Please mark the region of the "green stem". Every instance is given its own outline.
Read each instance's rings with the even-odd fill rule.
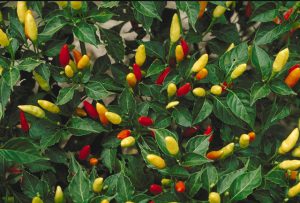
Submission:
[[[80,44],[81,52],[83,55],[86,54],[86,48],[84,42],[80,41]]]
[[[214,24],[215,20],[217,19],[215,18],[213,18],[205,32],[202,34],[202,38],[209,32]]]

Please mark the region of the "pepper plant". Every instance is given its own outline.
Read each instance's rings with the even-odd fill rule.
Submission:
[[[92,203],[125,202],[163,203],[168,202],[208,202],[212,203],[229,202],[300,202],[300,185],[300,158],[298,119],[299,115],[300,43],[299,1],[189,1],[164,2],[150,1],[109,1],[105,2],[63,1],[2,1],[0,17],[0,74],[0,202],[56,202]]]

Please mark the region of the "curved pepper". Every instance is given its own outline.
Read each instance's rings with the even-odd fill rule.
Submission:
[[[280,169],[289,170],[296,170],[300,168],[300,160],[287,160],[283,161],[278,165]]]
[[[61,187],[59,185],[58,187],[57,185],[55,194],[54,199],[54,203],[63,203],[64,201],[64,195]]]
[[[166,167],[166,162],[165,164],[164,158],[163,160],[160,156],[153,154],[148,154],[147,157],[146,156],[148,162],[155,167],[159,169],[162,169]]]
[[[24,132],[28,132],[29,130],[29,125],[27,121],[26,117],[23,111],[21,109],[20,111],[20,120],[21,128],[23,131]]]
[[[150,117],[145,116],[141,116],[138,118],[138,122],[143,126],[147,126],[145,127],[153,125],[154,122],[153,121]]]
[[[206,92],[204,88],[198,87],[196,88],[194,88],[192,92],[193,92],[194,96],[200,97],[204,97],[206,94]]]
[[[19,21],[23,24],[25,20],[25,16],[27,9],[28,11],[26,1],[18,1],[17,4],[17,13]]]
[[[173,102],[169,102],[166,107],[166,109],[168,109],[173,108],[179,104],[179,101],[171,101]]]
[[[6,34],[6,32],[5,34],[1,28],[0,30],[0,45],[4,47],[8,46],[9,44],[9,40]]]
[[[206,156],[208,159],[215,160],[219,159],[223,154],[225,152],[222,150],[218,150],[216,151],[212,151],[208,153],[207,154]]]
[[[197,73],[195,77],[196,77],[197,80],[200,80],[206,78],[208,74],[208,70],[205,68],[202,69]]]
[[[146,50],[144,45],[142,44],[138,46],[135,56],[135,62],[140,68],[143,65],[146,59]]]
[[[66,65],[64,71],[65,73],[68,78],[72,78],[74,75],[74,73],[72,67],[70,65]]]
[[[52,113],[56,114],[60,112],[60,108],[58,106],[53,103],[46,100],[39,100],[37,101],[40,106],[44,109]]]
[[[222,87],[219,85],[213,85],[210,90],[211,93],[215,95],[221,95],[222,91]]]
[[[96,193],[100,193],[102,191],[103,185],[103,180],[105,180],[101,177],[99,177],[95,179],[92,186],[94,192]]]
[[[278,53],[273,63],[273,72],[277,73],[278,72],[282,70],[282,69],[285,65],[289,57],[289,49],[287,48],[283,50]]]
[[[169,83],[167,89],[168,98],[169,97],[171,97],[175,95],[177,90],[176,84],[172,83]]]
[[[288,86],[291,88],[293,88],[298,82],[300,78],[300,69],[299,67],[294,69],[288,74],[288,75],[285,79],[285,81],[284,81],[287,85]]]
[[[137,64],[133,64],[133,72],[138,82],[139,81],[142,79],[142,73],[140,68]]]
[[[88,66],[90,62],[90,61],[89,57],[87,55],[83,55],[79,61],[77,65],[77,68],[81,70],[87,67],[88,67]]]
[[[133,88],[136,86],[137,80],[137,79],[134,73],[129,73],[128,75],[127,73],[126,80],[127,82],[130,87]]]
[[[239,64],[241,65],[237,66],[231,74],[231,79],[235,79],[242,75],[245,71],[247,67],[247,64]]]
[[[278,150],[278,153],[281,154],[285,154],[289,152],[296,144],[298,140],[299,136],[299,129],[297,128],[295,128],[289,135],[281,144]]]
[[[43,203],[43,200],[38,196],[37,196],[32,199],[32,203]]]
[[[82,5],[82,1],[71,1],[71,8],[75,10],[77,10],[81,9]]]
[[[45,115],[45,113],[40,107],[32,105],[19,105],[18,108],[24,112],[32,115],[39,118],[43,118],[47,117]]]
[[[198,72],[206,66],[208,62],[208,54],[203,54],[193,65],[191,69],[191,72]]]
[[[157,195],[161,193],[162,191],[162,187],[160,185],[156,184],[151,184],[149,188],[149,192],[153,194],[153,195]]]
[[[158,85],[162,85],[165,79],[168,75],[170,73],[171,69],[170,67],[167,67],[158,77],[156,81],[157,86]]]
[[[130,137],[127,137],[123,139],[122,139],[121,143],[121,147],[124,148],[133,146],[135,143],[135,138],[132,136],[128,136]]]
[[[190,84],[191,83],[187,83],[185,84],[178,89],[177,92],[177,96],[180,97],[184,96],[189,93],[192,88]]]
[[[41,75],[34,71],[33,70],[33,74],[34,78],[41,88],[42,89],[45,91],[48,91],[46,92],[50,91],[50,87],[48,83]]]
[[[83,147],[82,148],[79,152],[78,158],[81,160],[86,160],[89,155],[90,155],[90,151],[91,149],[90,145],[86,145]]]
[[[121,123],[122,122],[122,118],[117,114],[112,112],[107,112],[106,111],[105,116],[108,120],[110,123],[111,121],[111,123],[116,125]]]
[[[175,183],[175,188],[176,192],[181,193],[185,192],[186,186],[185,188],[185,183],[183,181],[179,181]]]
[[[240,136],[239,143],[240,147],[243,148],[247,148],[249,146],[250,142],[250,136],[247,134],[243,134]]]
[[[189,48],[187,43],[182,37],[180,41],[183,51],[185,57],[186,56],[187,56],[189,52]]]
[[[95,119],[95,121],[98,117],[99,116],[97,111],[94,106],[87,101],[84,101],[83,104],[86,111],[90,118]]]
[[[175,49],[175,54],[176,60],[177,62],[181,62],[184,58],[185,55],[184,54],[183,47],[181,45],[177,45]]]
[[[59,57],[59,61],[61,66],[64,67],[69,64],[70,58],[68,47],[68,45],[66,44],[64,44],[61,49],[60,52]]]
[[[207,6],[208,1],[207,3],[207,1],[199,1],[200,6],[199,15],[198,13],[198,18],[201,18],[203,15]]]
[[[108,111],[105,107],[105,106],[100,103],[97,102],[96,107],[97,112],[99,116],[99,118],[102,124],[105,125],[109,124],[109,122],[105,115],[106,111],[107,113]]]
[[[131,131],[127,129],[121,131],[117,134],[117,138],[121,140],[122,140],[130,136],[131,135]]]
[[[25,32],[26,37],[32,41],[32,42],[36,42],[38,36],[38,32],[36,23],[31,11],[32,10],[27,10],[25,14],[24,26]]]
[[[176,141],[174,137],[170,136],[166,136],[164,140],[165,140],[165,144],[167,149],[170,154],[170,155],[174,155],[174,156],[178,154],[179,150],[178,142]]]
[[[291,197],[289,198],[297,196],[300,192],[300,182],[298,183],[294,186],[289,189],[288,192],[288,197]]]
[[[175,13],[172,18],[172,20],[170,30],[170,39],[171,43],[174,43],[178,41],[180,37],[180,29],[179,18],[177,14],[178,13]]]
[[[219,193],[215,192],[210,192],[209,195],[209,199],[208,197],[209,203],[221,203],[221,198]]]
[[[224,146],[221,150],[225,151],[224,152],[221,156],[220,159],[224,159],[233,154],[234,148],[234,143],[229,143],[228,145]]]

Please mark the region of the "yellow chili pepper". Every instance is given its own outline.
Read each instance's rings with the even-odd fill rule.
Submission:
[[[209,203],[221,203],[221,198],[219,193],[215,192],[210,192],[209,195]]]
[[[173,102],[169,102],[166,107],[166,109],[168,109],[173,108],[179,104],[179,101],[171,101]]]
[[[63,8],[67,7],[68,3],[68,1],[56,1],[56,2],[60,8]]]
[[[231,79],[235,79],[237,78],[244,73],[247,67],[247,64],[239,64],[241,65],[237,66],[231,74]]]
[[[89,57],[87,55],[83,55],[79,61],[77,65],[77,68],[80,69],[80,70],[85,68],[89,65],[90,61]]]
[[[32,199],[32,203],[43,203],[43,200],[38,196],[37,196]]]
[[[59,185],[58,187],[57,185],[55,194],[54,199],[54,203],[63,203],[64,201],[64,195],[61,187]]]
[[[184,54],[183,49],[181,45],[177,45],[175,50],[175,54],[176,60],[177,62],[181,62],[184,58]]]
[[[1,28],[0,30],[0,45],[4,47],[8,46],[9,44],[9,40],[6,34],[6,32],[5,34]]]
[[[299,136],[299,129],[297,128],[295,128],[290,134],[281,144],[278,150],[278,153],[281,154],[285,154],[291,150],[296,144],[298,140]]]
[[[206,78],[208,74],[208,70],[205,68],[202,69],[197,73],[195,77],[196,77],[197,80],[200,80]]]
[[[144,45],[142,44],[138,46],[135,56],[135,63],[139,66],[141,67],[144,63],[146,59],[146,50]]]
[[[166,162],[165,164],[164,158],[163,160],[160,156],[153,154],[148,154],[147,156],[147,160],[150,164],[159,169],[162,169],[166,167]]]
[[[216,7],[213,12],[213,16],[214,18],[218,18],[222,16],[225,12],[227,8],[223,6],[220,5],[216,6]]]
[[[32,105],[19,105],[18,108],[24,112],[25,112],[39,118],[45,118],[45,113],[40,107]]]
[[[229,143],[228,145],[224,146],[221,150],[225,151],[224,152],[221,156],[220,159],[224,159],[233,154],[234,148],[234,143]]]
[[[135,77],[134,73],[129,73],[128,75],[127,73],[126,80],[128,84],[131,88],[134,88],[137,82],[136,75]]]
[[[123,139],[122,139],[121,143],[121,147],[124,148],[133,146],[135,143],[135,138],[133,136],[129,136],[127,137]]]
[[[103,201],[102,199],[100,203],[109,203],[109,200],[107,199],[103,199]]]
[[[176,141],[174,137],[170,136],[166,136],[164,140],[165,140],[166,147],[168,151],[171,155],[177,155],[179,151],[179,149],[178,142]]]
[[[95,179],[93,183],[92,188],[95,193],[100,193],[102,191],[103,185],[103,180],[105,180],[101,177],[99,177]]]
[[[247,148],[249,146],[250,142],[250,136],[247,134],[243,134],[240,136],[239,143],[241,148]]]
[[[177,88],[175,84],[173,83],[169,83],[167,89],[168,97],[171,97],[175,95],[177,90]]]
[[[50,87],[48,83],[42,76],[37,73],[38,72],[33,71],[33,74],[34,78],[41,88],[42,89],[45,91],[50,91]]]
[[[288,190],[288,197],[292,198],[293,197],[294,197],[300,193],[300,182],[297,183],[297,184],[292,187]]]
[[[122,122],[122,118],[117,114],[112,112],[107,112],[106,111],[105,116],[108,120],[110,123],[111,121],[111,123],[116,125],[121,123]]]
[[[24,23],[25,27],[25,33],[26,37],[30,39],[33,43],[34,42],[37,40],[38,35],[38,31],[36,23],[31,11],[32,10],[27,10],[25,14],[25,19]]]
[[[300,158],[300,147],[296,147],[292,152],[292,156],[295,157]]]
[[[227,50],[225,51],[227,52],[234,48],[235,47],[234,43],[231,43]]]
[[[213,85],[210,90],[211,93],[215,95],[221,95],[222,91],[222,87],[219,85]]]
[[[44,109],[52,113],[56,114],[60,112],[60,108],[58,106],[53,103],[46,100],[39,100],[37,101],[40,106]]]
[[[283,161],[278,165],[280,169],[289,170],[298,170],[296,169],[300,168],[300,160],[286,160],[284,161]]]
[[[17,4],[17,13],[19,21],[23,24],[25,20],[25,14],[27,10],[27,6],[26,1],[18,1]]]
[[[164,186],[169,186],[172,181],[171,180],[171,179],[164,178],[161,180],[161,184]]]
[[[100,103],[97,102],[96,104],[96,108],[98,115],[99,113],[99,118],[102,124],[105,125],[109,124],[109,122],[105,115],[106,111],[107,113],[108,111],[105,107],[105,106]]]
[[[193,92],[194,96],[200,97],[204,97],[206,94],[206,92],[204,88],[198,87],[196,88],[194,88],[192,92]]]
[[[278,53],[273,63],[273,72],[277,73],[278,72],[282,70],[282,69],[285,65],[289,57],[289,49],[287,48],[283,50]]]
[[[66,75],[68,78],[72,78],[74,75],[74,73],[72,67],[70,65],[66,65],[64,70]]]
[[[75,10],[77,10],[81,9],[82,5],[82,1],[71,1],[71,8]]]
[[[193,65],[192,69],[190,70],[193,72],[198,72],[206,66],[208,62],[208,54],[203,54]]]
[[[173,16],[170,29],[170,37],[171,43],[174,43],[178,41],[180,37],[180,29],[179,18],[176,12]]]

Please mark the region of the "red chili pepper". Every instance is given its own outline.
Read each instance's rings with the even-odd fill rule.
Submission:
[[[213,141],[214,135],[211,135],[208,141],[211,142]]]
[[[21,128],[23,131],[24,132],[28,132],[29,130],[29,125],[25,116],[25,113],[22,111],[20,111],[20,118]]]
[[[140,81],[142,79],[142,75],[140,67],[135,63],[133,65],[133,72],[137,80]]]
[[[201,126],[193,126],[195,127],[190,127],[185,129],[183,133],[183,136],[186,137],[190,137],[191,136],[198,131],[199,131],[200,127]]]
[[[87,101],[84,101],[83,104],[86,111],[90,118],[91,117],[92,119],[96,119],[94,120],[98,119],[98,115],[97,111],[94,106]]]
[[[67,44],[64,44],[60,51],[59,57],[60,65],[64,68],[65,66],[69,64],[70,57],[69,53],[68,46]]]
[[[250,18],[249,17],[251,16],[252,12],[251,2],[249,1],[247,1],[247,4],[245,9],[245,13],[246,17]]]
[[[210,135],[212,131],[212,128],[209,124],[203,134],[206,135]]]
[[[130,136],[131,135],[131,131],[127,129],[121,131],[117,134],[117,138],[121,140],[126,138]]]
[[[150,130],[150,134],[154,139],[155,137],[155,132],[152,130]]]
[[[186,84],[180,87],[177,91],[177,95],[178,97],[185,96],[192,88],[190,84],[191,83],[186,83]]]
[[[300,64],[295,64],[295,65],[291,67],[288,71],[288,73],[290,73],[295,69],[299,67],[300,67]]]
[[[187,56],[189,51],[189,48],[187,43],[182,37],[180,41],[181,43],[181,44],[184,54],[184,56]]]
[[[147,203],[156,203],[152,200],[151,200]]]
[[[182,193],[185,192],[185,183],[183,181],[179,181],[178,182],[177,181],[175,185],[175,189],[178,193]]]
[[[19,168],[15,166],[11,167],[8,169],[8,172],[12,174],[17,175],[22,173],[22,170]]]
[[[222,89],[222,93],[226,91],[227,88],[229,88],[233,86],[233,83],[232,82],[228,84],[226,83],[228,82],[223,82],[221,85]]]
[[[86,145],[83,147],[82,148],[79,152],[78,158],[81,160],[86,160],[90,153],[90,145]]]
[[[289,9],[285,12],[284,12],[283,16],[286,21],[289,20],[289,19],[292,14],[294,10],[292,6],[290,9]]]
[[[158,77],[156,81],[157,86],[158,85],[162,85],[165,79],[170,72],[171,68],[169,67],[167,67]]]
[[[150,190],[150,193],[154,194],[152,195],[157,195],[161,193],[162,191],[162,187],[160,185],[156,184],[151,184],[153,185],[150,185],[149,192]]]
[[[153,125],[154,122],[153,121],[150,117],[142,116],[138,118],[138,122],[143,126],[149,126]]]

